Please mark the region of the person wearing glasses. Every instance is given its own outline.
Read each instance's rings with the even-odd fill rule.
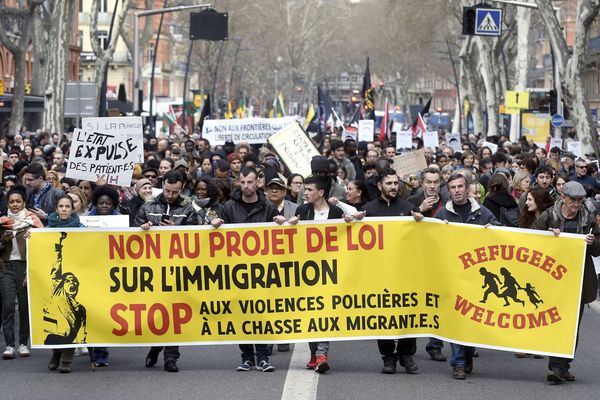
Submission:
[[[155,226],[198,225],[198,216],[191,203],[184,203],[184,199],[181,195],[181,191],[184,183],[184,177],[176,171],[168,171],[163,178],[163,192],[155,199],[150,202],[142,204],[134,221],[134,226],[140,227],[144,230],[148,230]],[[145,364],[146,368],[151,368],[157,363],[160,352],[164,349],[164,369],[168,372],[178,372],[179,370],[176,363],[180,355],[179,350],[179,346],[153,346],[146,357]]]
[[[593,187],[596,191],[600,191],[600,186],[594,177],[588,174],[588,168],[587,163],[583,158],[578,158],[575,162],[575,174],[570,177],[570,181],[574,181],[579,183],[584,186],[587,185]]]

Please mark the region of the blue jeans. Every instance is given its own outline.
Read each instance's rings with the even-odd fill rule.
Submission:
[[[465,346],[457,344],[450,343],[452,353],[451,354],[450,363],[452,367],[459,366],[465,367],[467,357],[469,356],[472,357],[475,350],[475,348],[470,346]]]
[[[428,344],[426,346],[426,351],[431,354],[431,352],[435,351],[439,351],[443,348],[444,342],[441,340],[436,338],[430,337],[429,340]]]
[[[245,361],[249,360],[253,362],[256,356],[257,363],[264,360],[268,361],[268,351],[267,344],[239,344],[239,347],[242,352],[242,360]]]

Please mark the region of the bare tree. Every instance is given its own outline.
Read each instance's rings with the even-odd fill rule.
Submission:
[[[597,135],[593,126],[583,81],[587,52],[588,34],[591,26],[600,11],[600,0],[579,0],[577,6],[575,28],[575,40],[571,51],[568,47],[550,0],[536,0],[539,9],[547,31],[556,59],[556,64],[562,85],[565,104],[570,110],[578,137],[581,142],[581,149],[583,154],[594,153],[598,156]]]
[[[23,5],[23,1],[20,7],[7,7],[4,0],[0,0],[0,41],[11,53],[13,57],[14,69],[14,77],[13,96],[11,118],[9,129],[9,134],[14,134],[20,131],[23,124],[25,85],[26,52],[30,43],[31,31],[31,25],[35,10],[44,0],[32,0]]]
[[[98,38],[98,15],[100,11],[100,4],[99,0],[93,0],[90,15],[90,40],[93,51],[96,57],[94,70],[96,86],[96,109],[100,109],[99,104],[102,87],[101,83],[106,69],[111,59],[116,47],[125,19],[131,5],[131,0],[122,0],[115,22],[111,38],[105,49],[101,48],[100,42]]]
[[[45,81],[46,85],[44,95],[45,99],[44,106],[43,129],[51,132],[64,133],[64,102],[65,98],[70,39],[73,15],[75,7],[75,0],[63,0],[54,2],[52,13],[52,27],[50,33],[47,73]]]
[[[36,8],[34,15],[32,38],[32,57],[34,61],[32,66],[31,83],[31,94],[41,96],[43,95],[46,87],[46,82],[51,26],[51,13],[47,7],[52,5],[53,1],[49,1]]]

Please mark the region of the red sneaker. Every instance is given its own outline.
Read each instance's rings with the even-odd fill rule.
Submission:
[[[317,365],[317,359],[316,355],[311,355],[310,360],[307,364],[306,367],[306,369],[315,369]]]
[[[324,373],[331,368],[328,362],[328,356],[326,355],[321,355],[316,358],[316,364],[315,371],[318,373]]]

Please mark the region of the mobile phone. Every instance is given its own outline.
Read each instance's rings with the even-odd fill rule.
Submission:
[[[170,221],[171,219],[170,215],[166,214],[162,214],[161,218],[161,222],[163,222]]]

